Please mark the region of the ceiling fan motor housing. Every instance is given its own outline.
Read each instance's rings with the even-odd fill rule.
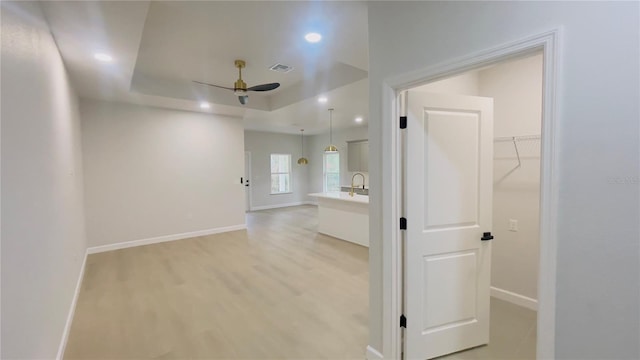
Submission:
[[[236,95],[238,95],[237,92],[239,91],[243,91],[241,92],[246,93],[247,89],[247,85],[246,84],[242,79],[238,79],[235,83],[234,86],[234,90],[236,93]]]

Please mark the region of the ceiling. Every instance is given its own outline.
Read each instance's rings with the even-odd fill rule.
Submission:
[[[81,97],[93,98],[192,111],[208,112],[241,118],[246,129],[291,133],[298,133],[301,127],[309,134],[325,132],[328,128],[328,107],[335,108],[333,120],[336,128],[366,125],[368,116],[368,49],[367,6],[365,2],[301,1],[210,1],[97,1],[93,2],[57,1],[41,4],[75,87]],[[248,86],[279,81],[281,87],[271,92],[250,92],[247,105],[241,106],[232,91],[195,84],[195,80],[232,87],[237,75],[234,59],[244,59],[247,64],[242,76]],[[314,31],[323,35],[322,41],[313,44],[304,41],[304,34]],[[268,69],[277,62],[295,68],[290,73],[278,73]],[[111,63],[98,62],[93,56],[96,52],[110,53],[114,59]],[[203,101],[211,103],[211,109],[203,110],[198,105]],[[321,104],[316,100],[320,95],[328,97],[328,103]],[[360,124],[353,122],[357,115],[365,120]]]

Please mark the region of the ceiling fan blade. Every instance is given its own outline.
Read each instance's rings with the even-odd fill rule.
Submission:
[[[193,82],[196,83],[209,86],[225,89],[233,91],[236,89],[232,88],[216,85],[208,83],[197,81],[194,80]]]
[[[248,100],[248,96],[246,95],[242,95],[244,96],[238,96],[239,102],[243,105],[245,105],[246,104]]]
[[[264,84],[253,86],[247,89],[247,91],[268,91],[273,90],[279,87],[280,85],[280,83],[267,83],[269,84]]]

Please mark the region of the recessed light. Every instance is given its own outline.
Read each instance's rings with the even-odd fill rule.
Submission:
[[[100,61],[105,62],[111,62],[113,59],[111,55],[103,53],[95,53],[94,56],[94,58]]]
[[[356,122],[361,123],[363,120],[363,118],[361,117],[356,117],[355,120]]]
[[[311,43],[315,43],[319,42],[322,38],[322,37],[319,33],[315,33],[313,32],[305,35],[305,38],[307,42]]]
[[[205,109],[209,109],[211,107],[209,103],[205,102],[201,102],[200,104],[200,108]]]
[[[318,102],[322,103],[326,103],[328,101],[327,97],[322,96],[318,98]]]

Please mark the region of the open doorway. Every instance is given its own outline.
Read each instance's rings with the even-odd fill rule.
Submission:
[[[245,191],[245,212],[251,211],[252,204],[251,193],[251,152],[245,150],[244,161],[244,174],[243,183]]]
[[[450,228],[459,231],[451,239],[459,239],[466,228],[482,233],[482,239],[494,239],[475,248],[459,249],[437,248],[432,254],[424,247],[419,248],[411,244],[411,230],[405,236],[403,314],[414,315],[413,330],[408,318],[403,351],[409,357],[431,358],[453,353],[450,358],[509,358],[536,359],[538,278],[540,273],[541,129],[543,109],[544,54],[540,51],[499,62],[411,89],[406,96],[409,125],[413,125],[411,117],[422,117],[423,131],[416,129],[422,138],[407,133],[408,155],[403,166],[407,168],[406,198],[422,198],[426,204],[450,190],[451,199],[442,199],[453,212],[453,217],[429,217],[427,209],[434,213],[434,207],[413,208],[405,199],[405,214],[423,217],[419,232],[422,236],[430,231],[441,236]],[[414,192],[420,183],[412,183],[410,179],[423,172],[425,184],[434,182],[434,178],[429,179],[428,161],[439,161],[428,156],[440,151],[457,178],[449,178],[440,189],[429,189],[425,185],[422,193]],[[461,215],[453,202],[463,202],[476,197],[476,210]],[[457,283],[453,286],[427,274],[430,269],[450,270],[446,278]],[[419,159],[421,169],[411,174],[411,157],[417,150],[426,154]],[[484,192],[482,180],[481,166],[490,168],[490,189]],[[481,102],[482,97],[493,103],[489,111],[474,105],[475,97]],[[458,96],[462,102],[471,101],[458,108],[446,103]],[[483,148],[490,140],[491,161],[482,160],[488,151]],[[472,124],[477,113],[478,127],[464,125],[466,115]],[[480,122],[491,127],[490,138],[481,129]],[[449,130],[436,130],[448,121],[455,123]],[[425,346],[431,339],[433,344],[449,341],[449,346]],[[410,282],[418,278],[426,281],[418,287]],[[445,295],[432,297],[434,290]],[[481,297],[492,298],[483,305]],[[465,180],[471,192],[464,192]],[[487,203],[491,210],[489,215],[485,212]],[[429,301],[437,306],[429,310]],[[415,257],[416,250],[425,252]],[[465,145],[470,151],[463,155]],[[437,312],[438,321],[432,322]],[[443,283],[432,288],[439,280]],[[422,303],[414,300],[420,296]],[[465,169],[476,168],[469,173]],[[481,198],[492,198],[487,202]]]
[[[383,215],[391,219],[399,219],[401,224],[404,216],[407,230],[419,223],[421,214],[411,214],[406,211],[402,201],[406,186],[403,174],[406,159],[416,154],[407,154],[402,145],[406,137],[411,131],[405,127],[407,110],[402,95],[405,90],[513,59],[520,58],[542,51],[543,55],[543,99],[541,140],[540,225],[540,264],[539,268],[536,357],[542,359],[555,357],[555,321],[557,238],[556,230],[557,226],[558,198],[557,177],[559,167],[556,148],[558,129],[556,109],[558,62],[558,46],[559,30],[552,30],[547,32],[508,43],[434,65],[388,78],[383,82],[381,106],[384,114],[382,144],[389,147],[387,170],[389,174],[386,178],[391,189],[387,200],[392,205],[383,209]],[[403,305],[404,294],[411,284],[407,284],[403,278],[405,247],[408,233],[400,227],[395,227],[386,232],[389,241],[383,241],[383,280],[382,284],[383,302],[383,346],[385,358],[399,358],[406,354],[407,336],[412,321],[420,321],[422,314],[412,317]],[[369,351],[368,358],[376,358],[375,352]]]

